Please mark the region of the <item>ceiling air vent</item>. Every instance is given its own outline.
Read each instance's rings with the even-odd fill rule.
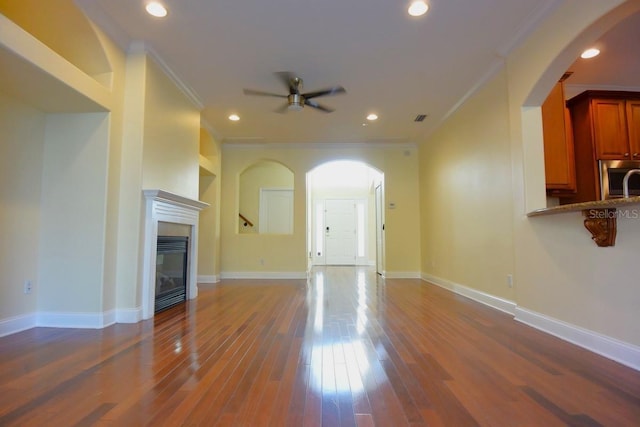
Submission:
[[[427,116],[426,114],[420,114],[415,117],[414,122],[420,122],[424,121]]]

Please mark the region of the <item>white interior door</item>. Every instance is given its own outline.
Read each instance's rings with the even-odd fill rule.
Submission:
[[[289,234],[293,233],[293,190],[289,189],[266,189],[262,188],[260,193],[259,224],[259,229],[260,233],[271,234]]]
[[[357,227],[356,224],[356,205],[354,200],[325,200],[325,249],[326,263],[329,265],[356,265],[356,260]]]

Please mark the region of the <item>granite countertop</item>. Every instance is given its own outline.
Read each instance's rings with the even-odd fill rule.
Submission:
[[[526,214],[530,217],[536,216],[556,214],[561,213],[587,210],[592,209],[609,209],[625,207],[636,204],[640,204],[640,196],[633,197],[623,198],[604,200],[576,203],[538,209]]]

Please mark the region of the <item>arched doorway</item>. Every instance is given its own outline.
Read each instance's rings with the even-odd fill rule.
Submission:
[[[628,1],[607,13],[581,31],[555,56],[546,69],[540,70],[541,74],[536,78],[530,91],[524,98],[521,111],[522,135],[524,154],[525,173],[524,178],[526,211],[557,205],[559,201],[553,197],[546,197],[544,189],[544,163],[541,156],[543,143],[541,108],[552,87],[557,84],[563,74],[573,76],[564,83],[565,93],[564,102],[586,90],[616,91],[638,91],[639,82],[635,71],[638,67],[635,54],[635,46],[631,43],[618,43],[623,36],[633,41],[640,15],[640,4]],[[605,49],[605,56],[615,49],[615,55],[604,61],[589,63],[579,57],[582,51],[591,46],[598,46]],[[628,57],[629,61],[622,61],[623,57]]]
[[[348,160],[326,162],[307,173],[307,247],[309,256],[308,263],[309,267],[316,265],[375,265],[378,272],[382,274],[384,270],[384,208],[384,174],[364,162]]]

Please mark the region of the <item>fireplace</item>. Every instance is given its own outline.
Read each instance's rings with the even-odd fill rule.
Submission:
[[[158,251],[158,236],[178,236],[185,240],[186,251],[187,255],[183,258],[186,272],[183,277],[185,284],[185,299],[194,299],[197,295],[197,287],[198,225],[199,211],[210,205],[205,203],[161,190],[143,190],[145,201],[145,221],[143,243],[143,252],[144,260],[142,265],[141,314],[143,319],[153,318],[156,308],[156,298]],[[163,263],[168,262],[165,255]],[[168,229],[165,224],[172,224]]]
[[[157,245],[155,298],[154,311],[159,312],[180,303],[186,301],[187,294],[186,290],[188,269],[188,237],[164,236],[158,236]]]

